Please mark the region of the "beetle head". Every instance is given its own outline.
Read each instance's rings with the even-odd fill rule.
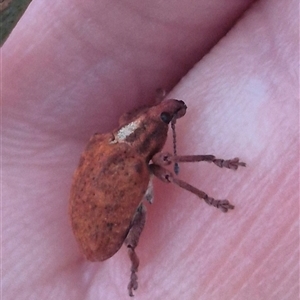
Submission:
[[[185,115],[187,107],[183,101],[174,99],[171,99],[163,101],[157,105],[139,110],[138,109],[136,114],[132,114],[124,116],[120,120],[121,125],[115,134],[115,139],[119,142],[124,142],[130,144],[141,156],[145,156],[149,161],[154,154],[160,151],[164,145],[167,138],[168,128],[169,123],[174,122]]]
[[[170,122],[182,117],[185,115],[187,107],[183,101],[174,99],[171,99],[163,101],[158,105],[152,108],[155,112],[157,116],[160,111],[160,117],[163,122],[167,124],[171,123]]]

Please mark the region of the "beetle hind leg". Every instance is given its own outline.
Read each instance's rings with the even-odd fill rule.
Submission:
[[[140,236],[145,224],[146,216],[146,207],[141,203],[137,209],[137,210],[132,221],[132,223],[130,229],[126,238],[124,242],[126,246],[128,249],[128,253],[131,263],[131,272],[130,281],[128,285],[128,288],[129,296],[133,297],[133,290],[136,290],[138,287],[138,278],[136,272],[137,274],[139,263],[139,259],[135,251],[135,249],[138,243]]]

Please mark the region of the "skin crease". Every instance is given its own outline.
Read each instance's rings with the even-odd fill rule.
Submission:
[[[76,2],[64,0],[53,3],[46,9],[43,0],[32,4],[2,49],[3,80],[2,191],[2,293],[4,299],[127,299],[130,263],[124,247],[112,258],[102,263],[90,263],[82,258],[72,234],[67,214],[68,200],[72,174],[77,165],[81,152],[93,132],[108,132],[117,126],[118,117],[129,109],[151,101],[156,87],[171,87],[190,70],[169,97],[185,100],[188,107],[187,114],[177,122],[178,154],[212,154],[227,159],[237,156],[248,165],[236,171],[222,170],[209,163],[180,164],[180,177],[216,198],[228,198],[235,206],[235,210],[226,214],[208,206],[193,195],[174,186],[155,181],[155,199],[148,211],[146,226],[136,251],[140,259],[139,286],[135,299],[296,299],[299,292],[298,263],[299,174],[298,83],[298,28],[296,10],[297,1],[262,1],[251,7],[237,5],[239,1],[211,1],[210,5],[196,1],[185,2],[182,7],[179,2],[128,1],[111,3],[102,1]],[[171,137],[164,149],[172,151]],[[201,57],[213,46],[213,50],[198,63]],[[218,43],[221,37],[235,23],[230,32]]]

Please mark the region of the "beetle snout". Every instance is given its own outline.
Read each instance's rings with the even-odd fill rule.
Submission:
[[[185,115],[187,108],[186,103],[185,105],[184,101],[180,100],[177,100],[178,104],[178,106],[177,110],[174,114],[174,118],[177,119],[183,117]]]

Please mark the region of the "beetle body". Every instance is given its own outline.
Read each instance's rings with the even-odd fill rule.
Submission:
[[[236,170],[240,166],[246,166],[237,158],[230,160],[217,159],[212,155],[199,155],[177,156],[175,145],[176,138],[174,134],[174,155],[160,152],[166,141],[170,121],[173,129],[177,119],[185,115],[187,107],[183,101],[170,99],[151,107],[139,109],[125,114],[120,118],[119,127],[111,133],[105,134],[95,134],[90,140],[81,157],[79,165],[74,175],[69,205],[69,210],[73,232],[83,253],[88,260],[95,261],[103,261],[114,255],[120,248],[123,243],[127,246],[131,264],[131,275],[128,287],[129,295],[133,297],[133,291],[138,288],[137,275],[139,260],[135,251],[141,233],[145,223],[146,209],[142,200],[145,199],[152,204],[151,181],[151,176],[154,175],[163,181],[169,183],[173,183],[203,199],[206,203],[220,209],[225,212],[235,207],[226,200],[215,200],[202,191],[177,178],[178,167],[176,167],[175,175],[163,166],[183,162],[195,162],[203,161],[212,162],[218,166]]]
[[[125,239],[129,230],[134,215],[147,190],[150,179],[150,171],[148,167],[149,162],[153,155],[161,150],[167,138],[168,124],[175,112],[186,108],[182,101],[172,100],[167,100],[156,106],[137,111],[133,114],[126,114],[120,118],[121,126],[111,134],[95,134],[90,140],[80,159],[79,166],[74,176],[71,193],[69,210],[74,234],[86,258],[92,261],[102,261],[110,257],[118,251]],[[170,120],[161,120],[161,113],[165,113]]]

